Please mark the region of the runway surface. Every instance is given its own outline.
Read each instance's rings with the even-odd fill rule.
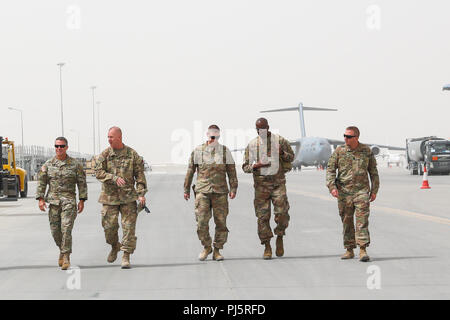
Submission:
[[[89,178],[89,198],[85,210],[76,220],[73,235],[72,270],[62,271],[57,265],[58,250],[51,237],[47,214],[40,212],[34,199],[36,184],[31,184],[29,198],[10,203],[0,203],[0,299],[450,299],[450,293],[450,176],[430,176],[431,190],[420,190],[422,177],[409,175],[405,170],[398,168],[380,168],[381,188],[377,199],[371,207],[370,226],[371,244],[367,251],[373,260],[365,264],[356,259],[344,261],[339,258],[344,251],[342,243],[342,228],[335,199],[330,196],[325,186],[325,172],[313,170],[289,173],[287,180],[291,219],[285,240],[285,256],[267,261],[262,259],[263,249],[256,234],[256,219],[253,207],[253,189],[251,175],[239,174],[238,198],[230,201],[230,213],[228,219],[229,237],[223,253],[225,260],[219,263],[210,259],[201,263],[197,257],[202,248],[197,237],[193,199],[187,202],[182,198],[184,175],[182,170],[159,168],[148,176],[150,191],[147,195],[151,214],[140,213],[137,225],[137,250],[131,257],[132,270],[120,270],[121,253],[115,264],[106,263],[106,258],[110,248],[105,242],[101,224],[100,205],[97,201],[101,185],[93,178]],[[211,232],[215,228],[211,220]]]

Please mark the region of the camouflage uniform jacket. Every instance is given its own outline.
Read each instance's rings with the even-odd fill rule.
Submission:
[[[99,156],[96,162],[95,169],[96,178],[102,183],[102,191],[99,198],[99,203],[110,205],[115,205],[126,204],[135,201],[140,197],[146,196],[147,188],[147,184],[144,172],[144,162],[142,157],[134,150],[124,144],[124,149],[116,150],[110,147],[104,150]],[[125,185],[120,187],[115,183],[119,177],[125,180]]]
[[[348,146],[344,145],[338,146],[329,159],[326,176],[326,182],[330,192],[334,189],[338,189],[342,193],[349,194],[368,193],[377,194],[379,187],[379,178],[375,156],[368,146],[360,143],[355,150],[351,150]],[[369,175],[373,187],[370,187],[368,175]],[[336,169],[338,173],[336,177]]]
[[[220,144],[212,145],[205,143],[195,148],[190,157],[188,168],[184,184],[184,193],[190,194],[190,188],[195,171],[197,170],[197,178],[195,192],[200,193],[227,193],[229,192],[236,193],[238,185],[235,163],[231,153],[228,148]],[[228,175],[230,189],[229,191],[226,179],[226,175]]]
[[[42,198],[48,203],[55,205],[60,205],[62,201],[76,201],[76,185],[78,186],[79,196],[79,200],[87,200],[87,187],[86,176],[82,164],[74,158],[68,157],[64,160],[59,160],[55,157],[45,162],[38,175],[38,185],[36,195],[36,199]],[[47,185],[49,186],[46,196],[45,193]]]
[[[242,168],[245,173],[253,173],[253,178],[256,185],[265,182],[281,184],[286,183],[285,174],[282,164],[282,161],[290,163],[294,160],[294,153],[288,140],[278,135],[269,132],[266,140],[258,136],[250,142],[245,150],[244,159]],[[252,165],[260,161],[264,163],[270,162],[272,164],[268,167],[263,167],[255,170]]]

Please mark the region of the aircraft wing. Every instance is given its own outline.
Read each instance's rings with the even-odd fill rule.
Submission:
[[[375,144],[360,142],[362,143],[371,146],[376,146],[380,148],[386,148],[390,150],[398,150],[402,151],[406,150],[405,148],[401,147],[390,146],[386,145]],[[330,144],[334,146],[335,149],[337,146],[345,144],[345,141],[340,140],[328,139],[327,139]]]

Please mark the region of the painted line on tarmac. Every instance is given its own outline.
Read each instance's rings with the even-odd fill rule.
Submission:
[[[381,211],[392,214],[396,214],[410,217],[414,217],[422,220],[429,221],[441,224],[450,225],[450,219],[434,216],[402,209],[398,209],[382,206],[372,204],[370,207],[378,211]],[[288,193],[292,193],[308,197],[316,198],[322,200],[335,202],[337,200],[330,196],[326,196],[310,192],[306,192],[293,189],[295,190],[288,190]]]
[[[397,209],[388,207],[371,204],[371,208],[380,211],[391,214],[396,214],[415,218],[426,221],[429,221],[441,224],[450,225],[450,219],[439,217],[421,213],[401,209]],[[288,193],[295,194],[327,201],[336,202],[337,200],[331,196],[332,195],[327,196],[320,194],[288,188]],[[248,183],[252,183],[254,182],[244,181],[242,182]]]

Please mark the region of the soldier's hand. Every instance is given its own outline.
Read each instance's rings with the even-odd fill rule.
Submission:
[[[142,206],[142,207],[145,206],[146,202],[146,198],[144,197],[139,197],[138,200]]]
[[[373,202],[376,198],[376,194],[371,194],[370,197],[370,202]]]
[[[184,193],[184,198],[187,202],[190,198],[190,194],[186,193]]]
[[[258,162],[253,165],[253,169],[258,169],[262,167],[266,167],[270,166],[270,163],[264,164],[263,163],[259,161],[260,162]]]
[[[236,197],[236,193],[230,192],[229,195],[230,199],[234,199]]]
[[[40,199],[39,202],[39,209],[44,212],[46,211],[47,207],[45,201],[42,199]]]
[[[126,183],[124,179],[120,177],[119,177],[116,182],[116,184],[120,187],[126,186],[125,185]]]
[[[78,213],[80,214],[84,209],[84,200],[80,200],[78,204]]]
[[[336,198],[339,196],[339,193],[337,189],[333,189],[331,192],[332,196]]]

